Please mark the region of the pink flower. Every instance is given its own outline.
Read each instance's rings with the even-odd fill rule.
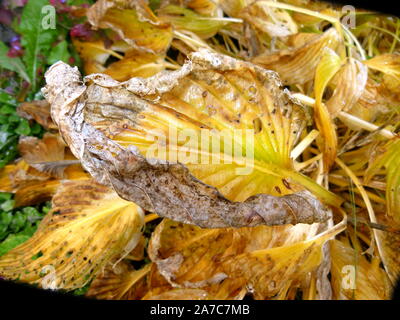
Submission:
[[[83,38],[86,40],[88,40],[94,35],[93,30],[91,30],[89,25],[87,24],[76,24],[70,31],[71,38],[72,37],[78,37]]]

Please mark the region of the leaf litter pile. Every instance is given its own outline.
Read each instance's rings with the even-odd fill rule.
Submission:
[[[25,102],[17,108],[20,115],[41,125],[47,131],[42,137],[20,136],[18,146],[20,157],[0,170],[0,191],[14,193],[15,208],[51,201],[51,209],[44,217],[32,237],[0,257],[0,276],[46,288],[70,291],[85,288],[85,296],[100,299],[303,299],[389,299],[400,270],[400,142],[397,132],[400,121],[400,20],[361,9],[354,12],[354,25],[348,26],[341,8],[324,3],[302,0],[270,1],[233,0],[141,1],[99,0],[79,11],[87,18],[78,32],[71,33],[71,41],[82,62],[81,70],[60,60],[47,69],[42,93],[45,99]]]

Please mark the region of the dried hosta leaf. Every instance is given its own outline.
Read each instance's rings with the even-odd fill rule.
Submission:
[[[365,89],[368,78],[368,68],[359,61],[352,58],[349,58],[347,62],[340,69],[332,80],[336,85],[336,86],[331,98],[326,103],[326,107],[333,118],[341,111],[347,111],[353,107],[361,97]]]
[[[52,209],[44,218],[35,234],[28,241],[7,253],[0,258],[0,276],[10,279],[18,279],[23,282],[34,283],[40,286],[71,290],[82,287],[88,282],[111,261],[122,254],[127,254],[137,240],[144,222],[143,217],[143,211],[135,204],[119,198],[117,194],[108,188],[91,180],[63,183],[52,200]]]
[[[399,97],[400,95],[399,84],[400,86],[400,54],[398,53],[388,54],[390,53],[386,53],[377,56],[364,62],[368,67],[374,70],[379,71],[383,73],[383,82],[386,88],[390,91],[394,93]]]
[[[144,255],[147,242],[146,238],[142,235],[135,248],[125,257],[127,260],[140,261],[144,259]]]
[[[144,1],[135,1],[99,0],[88,10],[87,15],[89,22],[96,28],[110,28],[116,32],[124,40],[132,47],[156,54],[166,52],[172,39],[172,29],[170,24],[161,22],[152,12]]]
[[[392,54],[383,54],[376,56],[373,58],[366,61],[364,61],[364,64],[371,68],[375,70],[380,71],[385,74],[393,76],[399,79],[400,81],[400,55],[399,53],[396,53]]]
[[[367,182],[376,174],[380,168],[385,167],[386,169],[386,197],[387,215],[397,223],[400,223],[400,199],[399,195],[400,191],[400,172],[399,168],[400,160],[400,140],[396,138],[384,143],[376,145],[372,150],[369,166],[365,174],[365,181]]]
[[[283,81],[287,84],[303,84],[313,79],[314,77],[316,68],[321,58],[321,51],[325,48],[329,48],[333,50],[337,49],[340,43],[340,38],[338,32],[333,27],[321,35],[316,35],[309,41],[300,47],[285,50],[281,50],[277,53],[264,53],[252,59],[253,63],[258,64],[267,69],[273,70],[277,72]]]
[[[343,225],[333,227],[322,233],[320,231],[321,226],[317,224],[311,225],[299,225],[291,227],[281,227],[269,228],[265,226],[260,226],[252,228],[228,229],[203,229],[165,219],[156,229],[151,238],[149,249],[149,255],[153,262],[157,264],[158,270],[173,287],[205,289],[208,293],[213,285],[217,286],[226,281],[233,281],[254,294],[255,298],[260,299],[270,298],[277,295],[285,299],[289,284],[297,287],[302,279],[310,272],[317,269],[322,260],[322,246],[325,241],[343,229]]]
[[[379,239],[382,244],[382,250],[381,257],[384,264],[385,269],[393,287],[393,289],[397,282],[400,277],[400,234],[392,231],[379,231],[377,235]],[[400,230],[400,225],[398,222],[394,221],[392,217],[383,214],[378,216],[378,220],[382,225],[389,226],[395,230]]]
[[[124,81],[129,79],[133,77],[148,77],[152,76],[161,71],[165,69],[164,59],[154,54],[145,52],[141,52],[136,50],[130,50],[125,53],[124,58],[118,61],[111,64],[104,70],[101,72],[110,76],[114,79],[120,81]]]
[[[147,290],[147,286],[145,282],[146,276],[150,270],[152,264],[149,264],[138,270],[134,270],[130,264],[122,261],[116,265],[110,264],[107,267],[104,271],[98,274],[91,284],[86,296],[91,298],[111,300],[134,300],[142,298]]]
[[[167,23],[171,23],[174,28],[178,30],[182,29],[193,32],[202,38],[209,38],[215,35],[219,30],[231,22],[226,19],[220,19],[212,17],[201,15],[189,9],[184,8],[179,6],[172,5],[168,5],[159,10],[158,13],[159,18]]]
[[[94,75],[85,79],[92,82],[89,86],[82,84],[78,71],[63,63],[56,63],[46,74],[47,85],[44,92],[52,107],[52,114],[64,139],[89,172],[101,182],[111,184],[122,197],[138,204],[145,209],[176,220],[205,227],[254,226],[259,224],[276,225],[324,221],[330,216],[319,201],[304,188],[311,190],[329,204],[338,205],[340,200],[310,179],[294,171],[290,152],[304,124],[305,116],[303,109],[292,100],[287,91],[283,90],[275,73],[229,57],[202,51],[192,55],[190,60],[178,71],[161,73],[148,79],[136,78],[120,83],[106,76]],[[226,135],[223,146],[214,152],[210,141],[199,148],[196,142],[205,129],[218,137]],[[172,139],[161,141],[156,138],[169,137],[170,129],[178,135],[183,132],[186,139],[193,135],[197,138],[186,143]],[[232,159],[232,146],[245,152],[240,155],[234,154],[233,161],[225,163],[220,160]],[[168,145],[168,151],[164,153],[157,148]],[[176,149],[180,156],[174,159]],[[187,150],[193,155],[187,159]],[[200,160],[206,155],[206,164]],[[272,194],[285,196],[275,198]]]
[[[248,5],[252,2],[254,1],[250,0],[219,0],[219,5],[227,15],[234,17],[238,17],[241,11]]]
[[[21,104],[17,107],[17,113],[22,117],[28,120],[34,120],[46,129],[51,130],[57,129],[57,126],[53,122],[51,118],[50,111],[50,107],[49,103],[45,100],[35,100],[37,101],[25,102]]]
[[[20,160],[15,164],[9,165],[1,169],[0,182],[0,191],[15,193],[15,207],[34,205],[51,199],[54,194],[61,183],[61,179],[53,178],[48,174],[39,171],[28,164],[24,160]],[[88,174],[84,172],[80,165],[72,165],[65,169],[65,176],[67,179],[74,180],[88,179],[89,178]]]
[[[55,178],[64,178],[64,170],[69,166],[75,164],[79,164],[79,161],[71,157],[71,159],[66,159],[65,154],[65,149],[66,147],[60,136],[46,133],[42,140],[34,137],[21,137],[18,146],[19,151],[25,161],[31,166],[39,171],[46,173]]]
[[[122,59],[123,57],[111,48],[106,48],[104,41],[100,40],[83,41],[75,38],[71,41],[79,54],[83,62],[83,68],[86,74],[98,73],[102,72],[106,69],[105,64],[108,58],[111,56],[118,59]]]
[[[8,165],[0,170],[0,192],[15,192],[15,207],[34,205],[51,199],[54,194],[61,183],[61,179],[74,180],[84,180],[90,177],[82,168],[79,161],[74,157],[59,136],[48,133],[47,132],[42,140],[34,137],[21,137],[18,146],[20,152],[23,158],[14,164]]]
[[[7,165],[4,167],[0,169],[0,192],[5,192],[10,193],[15,191],[15,187],[11,178],[11,176],[18,166],[15,164],[10,164],[12,165]]]
[[[368,78],[364,89],[359,99],[356,104],[347,111],[349,113],[357,117],[370,122],[374,121],[377,115],[388,112],[388,98],[385,94],[381,92],[381,85],[376,82],[370,78]],[[352,129],[357,130],[360,128],[354,126],[343,118],[341,120],[348,126]]]
[[[145,300],[206,300],[210,299],[209,295],[208,295],[207,291],[200,289],[171,289],[171,290],[155,295],[146,298]]]
[[[99,40],[91,41],[85,41],[73,39],[73,43],[83,62],[83,67],[86,74],[99,73],[104,73],[109,75],[116,80],[121,81],[127,80],[134,76],[141,77],[148,77],[153,75],[164,69],[164,59],[155,54],[132,49],[126,48],[118,42],[107,49],[104,41]],[[120,60],[114,62],[107,66],[106,63],[110,56],[111,56]],[[124,56],[120,55],[121,51],[125,52]]]
[[[390,286],[386,275],[383,269],[379,267],[380,260],[373,257],[371,262],[360,252],[355,251],[347,241],[332,240],[331,245],[331,256],[332,266],[331,273],[334,298],[341,300],[345,299],[366,300],[385,300],[390,298]]]
[[[258,29],[266,33],[271,37],[283,37],[288,36],[294,34],[298,32],[297,24],[293,20],[288,12],[281,9],[276,8],[272,8],[262,2],[256,2],[244,8],[240,15],[242,17],[249,23],[254,25]]]

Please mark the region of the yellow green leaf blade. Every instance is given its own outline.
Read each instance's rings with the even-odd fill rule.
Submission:
[[[52,201],[52,210],[47,214],[32,238],[0,258],[0,275],[5,278],[17,280],[49,288],[49,287],[70,290],[82,287],[87,283],[108,263],[114,259],[129,252],[139,238],[143,221],[143,211],[134,204],[120,198],[110,189],[91,180],[86,181],[66,182],[62,184]]]

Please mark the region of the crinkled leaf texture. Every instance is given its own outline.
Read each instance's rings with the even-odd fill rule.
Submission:
[[[128,81],[120,83],[105,75],[95,74],[86,77],[87,86],[82,81],[78,70],[60,62],[52,66],[46,74],[47,87],[42,91],[52,106],[52,116],[59,128],[61,134],[73,153],[99,182],[112,185],[120,196],[136,203],[145,209],[175,220],[209,228],[255,226],[260,224],[275,225],[321,222],[329,219],[330,213],[306,188],[313,191],[329,204],[337,205],[341,201],[308,178],[294,171],[290,151],[303,127],[305,116],[304,111],[281,86],[276,74],[251,64],[204,50],[191,55],[189,60],[181,69],[171,72],[163,72],[151,78],[133,78]],[[198,149],[195,144],[185,143],[170,139],[166,142],[169,151],[192,151],[195,155],[194,159],[176,159],[166,158],[156,152],[149,155],[161,134],[169,135],[171,129],[180,131],[190,128],[198,138],[204,128],[218,134],[224,129],[228,136],[222,148],[215,152],[209,144]],[[204,155],[224,160],[232,143],[234,148],[245,150],[243,156],[232,160],[231,164],[219,163],[199,164],[198,158]],[[235,134],[235,129],[252,129],[253,136]],[[254,168],[248,165],[254,151]]]
[[[144,213],[139,207],[132,203],[122,199],[114,192],[108,188],[89,179],[85,180],[64,182],[59,188],[52,201],[52,209],[45,217],[39,226],[37,232],[27,241],[0,258],[0,276],[10,279],[17,279],[23,282],[34,283],[46,288],[71,290],[82,287],[109,263],[120,257],[129,253],[140,239],[141,229],[144,223]]]
[[[131,46],[138,49],[153,53],[162,53],[166,51],[172,40],[172,29],[170,24],[161,22],[148,7],[146,1],[141,0],[129,1],[107,0],[99,0],[87,12],[88,20],[94,28],[109,28],[117,32],[119,36]]]

